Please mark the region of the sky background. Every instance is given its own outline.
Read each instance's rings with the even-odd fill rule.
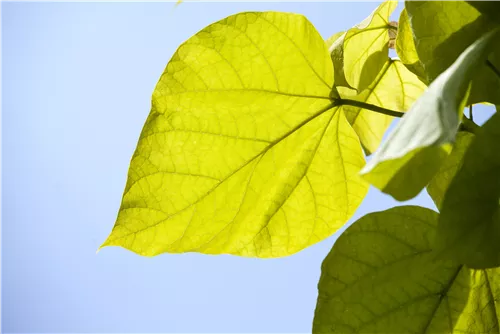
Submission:
[[[111,231],[120,203],[130,159],[150,107],[151,94],[168,61],[180,44],[208,24],[238,12],[252,10],[272,10],[301,13],[307,16],[325,38],[338,31],[345,30],[368,16],[378,3],[334,3],[183,3],[175,8],[172,3],[2,3],[2,210],[2,332],[310,332],[315,305],[321,263],[335,241],[336,235],[288,258],[262,260],[228,256],[212,256],[190,253],[143,258],[121,248],[106,248],[96,254],[97,249]],[[351,222],[369,212],[383,210],[399,203],[372,188]],[[407,203],[434,207],[426,192]],[[474,118],[482,123],[491,113],[491,108],[477,107]],[[392,19],[398,20],[401,4]]]

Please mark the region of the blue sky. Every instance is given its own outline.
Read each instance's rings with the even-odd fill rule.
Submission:
[[[358,23],[376,7],[376,3],[184,3],[174,9],[173,3],[2,3],[2,95],[2,162],[2,332],[310,332],[315,304],[321,263],[333,244],[335,236],[290,257],[268,260],[194,254],[163,255],[152,258],[143,258],[120,248],[106,248],[96,255],[96,250],[107,236],[113,226],[125,184],[128,165],[149,110],[152,91],[167,62],[180,44],[208,24],[234,13],[251,10],[273,10],[302,13],[307,16],[325,38]],[[354,218],[396,205],[395,201],[372,188]],[[427,195],[424,193],[408,203],[434,207]],[[491,113],[487,107],[478,107],[475,116],[482,122]]]

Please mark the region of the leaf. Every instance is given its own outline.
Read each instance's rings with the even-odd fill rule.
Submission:
[[[424,68],[418,56],[413,38],[413,34],[406,9],[403,9],[401,13],[398,26],[398,30],[396,38],[396,51],[398,56],[404,65],[413,73],[424,83],[428,84]]]
[[[387,59],[386,63],[377,77],[368,88],[356,96],[354,91],[344,87],[338,87],[341,98],[346,98],[368,103],[392,110],[407,110],[420,95],[425,90],[426,86],[398,60]],[[368,154],[373,153],[379,146],[383,136],[394,117],[353,106],[346,106],[344,108],[348,120],[360,138],[362,144]]]
[[[492,47],[500,35],[500,28],[486,34],[464,51],[453,65],[440,75],[429,87],[404,116],[389,136],[387,140],[374,155],[361,172],[366,180],[384,192],[401,201],[411,199],[421,191],[438,171],[442,162],[448,155],[455,138],[471,81],[479,64],[483,63]]]
[[[500,289],[500,269],[472,270],[449,260],[432,261],[434,255],[431,246],[438,214],[429,209],[413,206],[404,206],[366,215],[351,226],[341,235],[324,261],[318,287],[319,292],[312,333],[494,333],[498,332]]]
[[[341,31],[343,32],[338,32],[329,37],[325,42],[328,48],[332,47],[332,46],[336,40],[337,41],[345,32]]]
[[[416,48],[420,60],[423,64],[429,80],[433,81],[452,64],[465,49],[484,34],[498,26],[496,22],[490,20],[488,16],[482,15],[468,3],[463,1],[406,1],[405,5],[412,26]],[[500,103],[500,79],[484,64],[477,64],[476,71],[467,105],[480,102]],[[494,49],[494,53],[490,55],[489,59],[496,67],[500,69],[500,45],[497,41]]]
[[[456,141],[450,154],[444,161],[438,173],[433,178],[427,187],[427,190],[430,196],[433,200],[437,208],[440,208],[446,191],[456,173],[460,168],[463,162],[463,158],[468,148],[474,137],[474,134],[462,131],[456,135]]]
[[[467,1],[467,3],[477,9],[480,13],[485,15],[489,17],[490,20],[495,21],[500,24],[500,2],[496,1]]]
[[[359,140],[346,119],[342,109],[328,98],[333,85],[333,67],[326,45],[311,23],[301,15],[271,12],[249,13],[234,15],[208,26],[179,47],[160,79],[153,95],[152,109],[143,130],[130,166],[127,184],[115,227],[103,246],[121,246],[142,255],[151,256],[166,252],[194,252],[264,257],[276,257],[289,255],[331,235],[348,220],[362,200],[369,187],[357,176],[364,160]]]
[[[452,181],[446,193],[443,201],[436,239],[436,247],[441,256],[459,261],[473,268],[484,268],[500,266],[500,208],[499,204],[500,194],[500,114],[496,112],[483,126],[472,142],[463,160],[463,164]]]
[[[330,48],[335,70],[335,81],[337,86],[344,86],[361,91],[368,87],[376,77],[386,62],[388,57],[389,29],[392,29],[389,21],[389,17],[396,7],[398,2],[390,1],[385,1],[369,16],[359,24],[349,30],[343,35],[336,40]]]

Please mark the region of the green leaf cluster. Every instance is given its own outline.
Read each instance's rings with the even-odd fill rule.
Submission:
[[[500,331],[500,117],[497,112],[481,127],[463,115],[464,108],[480,102],[500,105],[500,9],[497,2],[406,2],[397,23],[389,19],[397,4],[386,0],[359,24],[324,39],[303,15],[274,12],[248,12],[236,14],[209,25],[182,44],[170,60],[153,93],[151,110],[132,158],[121,206],[113,230],[102,246],[120,246],[146,257],[167,253],[195,252],[265,258],[288,256],[332,235],[352,217],[371,185],[401,201],[409,200],[426,188],[440,212],[414,206],[402,206],[364,216],[342,234],[323,263],[313,333],[487,333]],[[394,117],[402,117],[393,130],[387,133]],[[389,49],[395,47],[398,58],[389,58]]]

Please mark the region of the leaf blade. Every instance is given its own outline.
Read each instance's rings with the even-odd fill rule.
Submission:
[[[364,161],[359,141],[341,110],[329,97],[333,84],[333,69],[328,51],[322,38],[309,21],[300,15],[270,12],[236,14],[209,26],[198,33],[180,47],[167,66],[153,94],[153,105],[132,160],[121,208],[113,231],[103,246],[120,246],[142,255],[151,256],[166,252],[198,252],[212,254],[224,253],[243,256],[274,257],[290,255],[330,235],[344,223],[360,203],[368,187],[357,175]]]
[[[496,29],[484,35],[465,50],[455,62],[435,80],[404,116],[390,135],[387,140],[374,155],[361,172],[364,178],[373,185],[401,201],[413,198],[424,188],[439,169],[442,162],[449,153],[457,132],[462,113],[469,90],[471,80],[474,76],[477,65],[485,61],[492,46],[500,34],[500,29]]]
[[[487,268],[500,266],[500,208],[499,204],[500,192],[500,154],[498,154],[498,145],[500,145],[500,115],[496,112],[484,125],[472,142],[463,159],[463,164],[451,182],[447,190],[443,201],[436,239],[436,248],[440,255],[464,263],[471,268]]]
[[[488,291],[487,282],[497,282],[500,275],[500,270],[472,270],[452,261],[433,261],[432,241],[438,218],[437,212],[424,208],[413,206],[402,206],[364,216],[348,228],[339,238],[322,264],[322,272],[318,287],[319,292],[312,333],[453,333],[458,332],[473,333],[498,331],[498,316],[493,307],[498,304],[499,291],[497,286],[493,285],[493,290]]]
[[[426,1],[420,2],[406,1],[405,6],[410,20],[419,58],[423,64],[429,80],[431,82],[447,69],[466,48],[483,35],[497,27],[497,22],[491,20],[488,16],[480,14],[471,4],[466,2]],[[478,64],[476,71],[467,105],[482,102],[500,103],[500,80],[483,64]],[[500,69],[500,49],[497,45],[489,59]]]
[[[426,86],[412,73],[405,68],[399,60],[388,59],[386,63],[376,78],[365,90],[358,94],[354,93],[350,90],[343,87],[338,88],[341,98],[347,98],[367,103],[388,109],[398,111],[403,111],[408,110],[421,93],[425,90]],[[345,106],[346,115],[350,123],[358,135],[365,150],[369,154],[373,153],[379,146],[382,140],[384,134],[392,121],[393,117],[361,108],[352,106]]]

